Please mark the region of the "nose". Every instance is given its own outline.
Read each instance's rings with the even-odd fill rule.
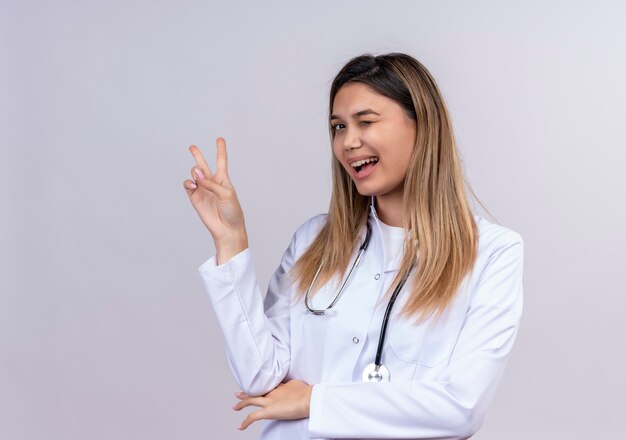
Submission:
[[[347,151],[359,148],[362,146],[358,130],[353,129],[351,130],[346,127],[346,134],[344,140],[344,151]]]

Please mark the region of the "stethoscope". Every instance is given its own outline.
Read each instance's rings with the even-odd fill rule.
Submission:
[[[381,359],[383,346],[386,334],[389,316],[392,308],[398,295],[406,281],[410,272],[410,269],[396,287],[389,301],[384,315],[376,353],[375,362],[368,365],[364,368],[361,378],[363,382],[375,382],[390,381],[390,372],[388,368],[382,364]],[[332,308],[338,300],[342,293],[355,268],[358,266],[363,252],[367,249],[371,236],[371,228],[368,221],[367,226],[367,231],[365,239],[359,250],[355,260],[350,269],[347,276],[335,298],[327,308],[323,309],[314,309],[309,304],[308,297],[311,289],[315,282],[324,262],[322,261],[314,277],[305,294],[305,303],[307,310],[316,315],[324,315],[326,311]]]

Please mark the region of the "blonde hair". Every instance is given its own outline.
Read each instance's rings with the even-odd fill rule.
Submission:
[[[439,318],[451,302],[462,282],[473,266],[477,256],[478,232],[468,201],[461,165],[448,112],[441,94],[433,78],[424,66],[410,55],[398,53],[375,56],[366,54],[353,58],[339,72],[331,85],[329,111],[330,118],[335,96],[342,86],[350,82],[364,83],[377,92],[399,103],[410,117],[416,121],[417,136],[404,183],[403,202],[403,221],[405,230],[411,231],[404,243],[404,254],[398,273],[386,294],[390,293],[416,262],[415,275],[411,290],[401,314],[407,317],[427,318],[433,313]],[[369,197],[358,193],[354,183],[339,161],[333,155],[332,164],[332,193],[326,222],[312,243],[295,264],[289,273],[292,282],[296,282],[297,297],[301,298],[312,281],[321,262],[325,261],[310,293],[335,277],[343,275],[346,271],[368,220]],[[335,133],[329,124],[331,144]]]

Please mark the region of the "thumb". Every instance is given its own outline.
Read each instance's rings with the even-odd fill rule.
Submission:
[[[189,198],[193,195],[197,188],[197,186],[194,181],[188,179],[183,182],[183,184],[184,188]]]

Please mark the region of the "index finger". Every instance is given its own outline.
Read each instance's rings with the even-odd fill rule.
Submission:
[[[212,174],[209,167],[200,150],[196,145],[191,145],[189,148],[190,152],[191,152],[195,159],[197,164],[200,168],[206,175],[211,176]]]

